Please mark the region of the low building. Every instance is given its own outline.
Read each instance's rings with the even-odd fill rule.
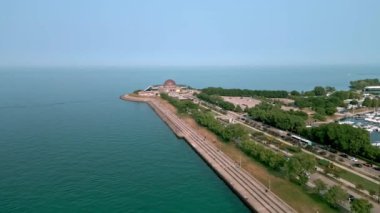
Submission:
[[[296,135],[292,134],[291,137],[296,140],[306,145],[311,145],[309,146],[313,145],[313,142],[311,141]]]
[[[365,87],[363,91],[364,95],[373,95],[380,96],[380,86],[368,86],[366,87]]]
[[[141,96],[157,96],[161,93],[166,93],[170,96],[179,98],[180,99],[188,99],[187,94],[193,94],[192,90],[190,90],[188,86],[184,85],[180,85],[176,84],[174,80],[170,79],[165,81],[162,85],[152,85],[148,86],[145,90],[139,92],[138,94]]]
[[[168,80],[167,80],[161,85],[152,85],[146,88],[144,91],[155,91],[159,93],[170,93],[172,92],[179,93],[187,91],[189,87],[186,85],[177,85],[174,80],[170,79]]]

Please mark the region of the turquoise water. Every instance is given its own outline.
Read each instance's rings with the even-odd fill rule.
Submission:
[[[194,152],[185,142],[176,138],[169,129],[146,104],[124,102],[118,99],[120,94],[173,78],[179,83],[188,84],[195,87],[216,86],[249,88],[256,89],[292,89],[307,90],[316,85],[330,85],[339,88],[346,88],[349,80],[371,77],[379,77],[379,67],[330,67],[288,68],[231,68],[99,68],[32,68],[1,68],[0,76],[0,212],[193,212],[247,212],[248,210],[237,197]]]

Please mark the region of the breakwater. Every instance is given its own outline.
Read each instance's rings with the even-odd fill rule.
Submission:
[[[270,191],[262,184],[243,169],[235,162],[216,147],[204,137],[197,132],[160,102],[159,98],[138,97],[127,95],[125,95],[120,98],[127,101],[144,102],[148,104],[172,130],[177,136],[186,140],[187,142],[205,161],[230,187],[252,211],[259,212],[281,212],[286,213],[296,211]]]

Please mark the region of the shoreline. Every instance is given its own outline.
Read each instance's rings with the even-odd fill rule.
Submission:
[[[296,211],[272,192],[267,190],[267,187],[262,184],[243,169],[242,169],[230,158],[218,149],[209,141],[198,134],[175,114],[166,109],[160,104],[158,100],[154,98],[138,97],[127,95],[123,95],[119,98],[125,101],[140,102],[148,104],[163,121],[167,124],[177,137],[185,140],[190,146],[207,164],[228,186],[251,211],[258,212],[296,212]]]

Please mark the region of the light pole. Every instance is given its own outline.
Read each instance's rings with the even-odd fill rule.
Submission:
[[[242,157],[240,153],[239,158],[239,168],[241,168],[242,164]]]
[[[378,185],[378,189],[377,202],[380,203],[380,182]]]

